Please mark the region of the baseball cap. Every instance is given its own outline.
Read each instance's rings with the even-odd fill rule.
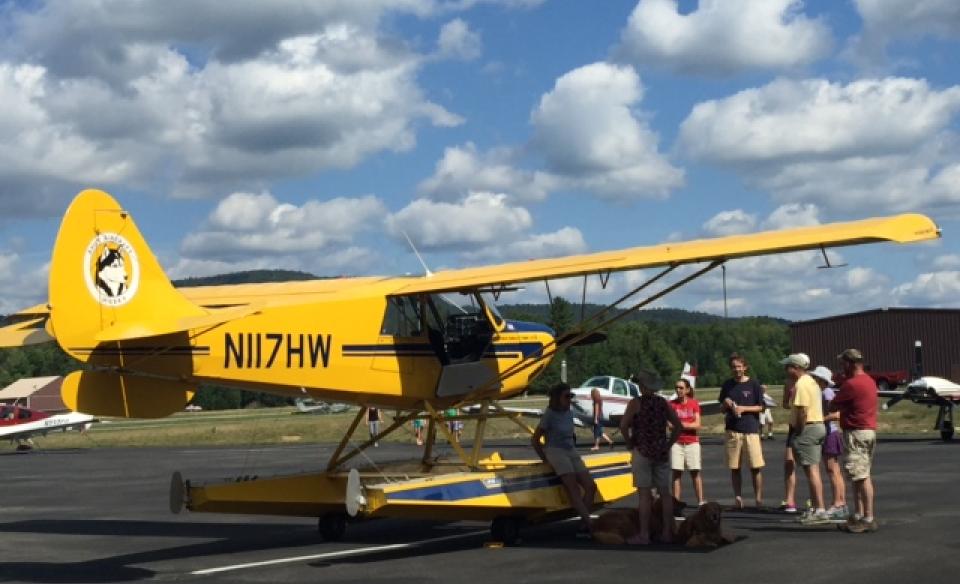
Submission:
[[[828,383],[828,384],[832,384],[832,379],[833,375],[831,370],[824,366],[820,365],[810,372],[810,376],[811,375],[820,379]]]
[[[861,362],[864,360],[861,352],[856,349],[851,348],[845,350],[840,354],[837,357],[838,360],[843,360],[854,363]]]
[[[780,361],[780,365],[785,365],[795,366],[806,370],[810,364],[810,359],[805,353],[795,353],[788,356]]]

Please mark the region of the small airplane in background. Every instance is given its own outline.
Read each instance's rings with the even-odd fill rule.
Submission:
[[[299,398],[295,400],[295,405],[297,409],[297,413],[308,414],[333,414],[342,413],[348,411],[351,406],[341,403],[332,403],[310,398]]]
[[[596,389],[602,402],[601,425],[608,428],[618,428],[628,403],[635,397],[639,397],[640,391],[638,385],[628,380],[613,376],[595,376],[587,380],[579,387],[572,389],[574,396],[572,404],[576,418],[583,426],[593,427],[593,393]],[[720,413],[720,402],[713,400],[699,401],[701,408],[701,415],[710,415]],[[695,388],[695,370],[686,362],[681,377],[688,379]],[[674,391],[662,391],[658,394],[665,399],[673,399]]]
[[[37,435],[46,436],[49,432],[57,430],[64,431],[71,429],[87,430],[93,422],[97,421],[93,416],[75,412],[54,415],[14,405],[1,405],[0,410],[0,439],[6,439],[17,443],[17,451],[31,450],[32,446],[32,437]]]

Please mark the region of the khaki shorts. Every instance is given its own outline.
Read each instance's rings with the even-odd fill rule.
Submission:
[[[761,469],[765,464],[759,434],[755,433],[745,434],[727,430],[725,434],[725,439],[726,461],[729,469],[734,470],[741,468],[741,459],[746,456],[750,469]]]
[[[641,455],[637,452],[633,450],[631,460],[635,488],[639,488],[647,489],[655,487],[663,494],[670,494],[670,465],[667,461],[659,462],[655,462]]]
[[[801,466],[811,466],[820,464],[823,443],[826,436],[826,430],[824,424],[820,423],[814,423],[805,425],[800,433],[795,436],[793,443],[793,449],[796,460]]]
[[[562,448],[546,447],[544,451],[547,461],[551,466],[556,474],[560,476],[572,473],[589,472],[577,451]]]
[[[675,443],[671,448],[671,466],[672,470],[677,471],[689,470],[690,471],[697,471],[701,470],[701,453],[700,442],[689,444],[683,444]]]
[[[843,434],[845,457],[845,469],[853,481],[860,481],[870,478],[872,462],[876,446],[876,430],[866,429],[861,430],[844,430]]]

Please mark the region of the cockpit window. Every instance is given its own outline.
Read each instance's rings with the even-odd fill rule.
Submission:
[[[599,376],[597,377],[592,377],[582,384],[583,387],[595,387],[607,390],[609,387],[609,377],[603,376]]]
[[[412,337],[422,335],[422,321],[419,300],[414,296],[395,296],[387,298],[387,306],[381,330],[381,335]]]
[[[14,415],[14,408],[6,406],[2,406],[0,409],[0,420],[8,420],[13,419]]]
[[[495,300],[492,293],[485,292],[480,295],[483,302],[493,317],[495,326],[499,328],[505,320],[497,308]]]
[[[23,408],[20,408],[18,416],[21,420],[29,419],[31,416],[31,411],[27,409]]]

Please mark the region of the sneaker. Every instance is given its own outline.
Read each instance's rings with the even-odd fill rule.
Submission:
[[[845,507],[831,507],[827,512],[830,519],[834,521],[841,520],[845,520],[849,518],[849,510]]]
[[[800,519],[800,523],[807,526],[816,525],[822,525],[830,523],[830,518],[826,511],[813,511],[812,513],[806,514]]]
[[[788,504],[786,501],[782,501],[779,509],[783,512],[789,514],[796,514],[798,511],[795,505]]]
[[[856,534],[878,532],[878,526],[875,519],[869,522],[862,519],[855,519],[851,517],[845,524],[838,525],[838,528],[843,531]]]
[[[797,522],[803,523],[807,521],[811,517],[815,514],[814,510],[808,508],[800,514],[797,518]]]

